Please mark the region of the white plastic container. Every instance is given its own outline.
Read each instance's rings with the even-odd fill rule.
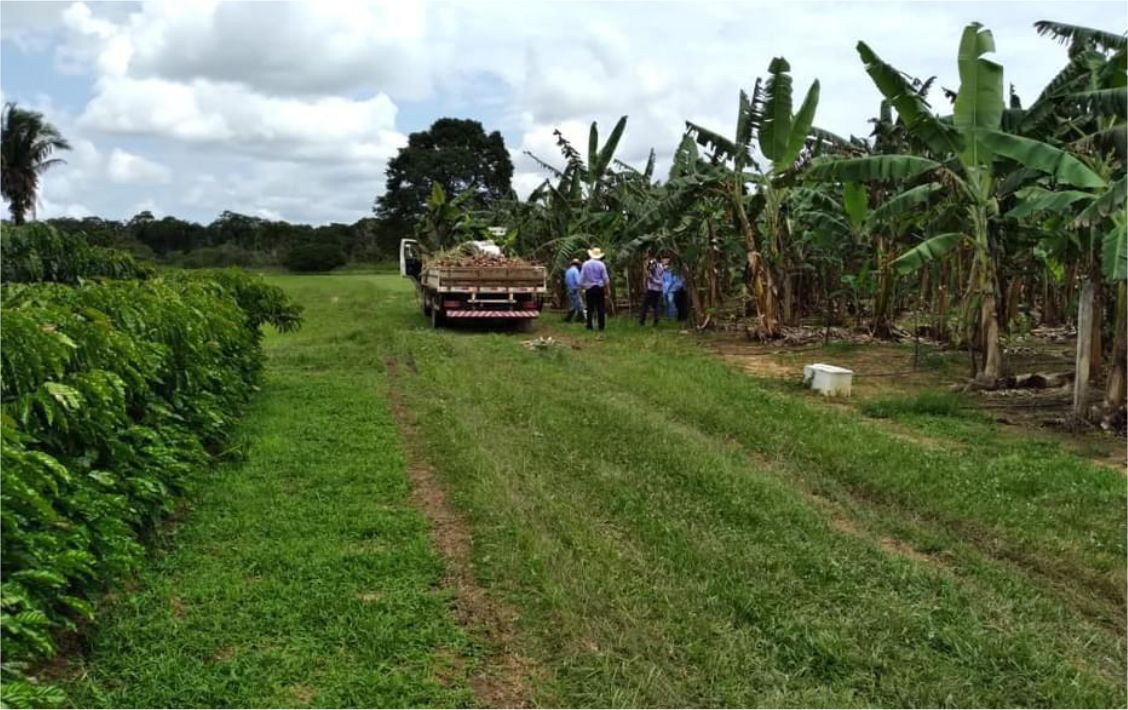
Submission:
[[[853,371],[848,369],[832,365],[819,363],[804,366],[803,382],[825,396],[851,396]]]

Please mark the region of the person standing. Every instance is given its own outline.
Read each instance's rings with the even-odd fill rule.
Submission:
[[[588,250],[589,259],[583,263],[580,272],[580,287],[584,290],[587,307],[586,326],[587,330],[593,330],[593,320],[597,315],[598,325],[598,330],[602,332],[605,328],[606,312],[605,302],[606,290],[610,282],[607,268],[603,262],[604,254],[597,246]]]
[[[645,282],[646,290],[642,306],[640,310],[639,325],[644,326],[648,310],[652,309],[654,318],[653,325],[657,325],[661,308],[665,268],[655,257],[647,260]]]
[[[565,274],[564,280],[569,304],[568,315],[564,318],[565,322],[580,321],[584,318],[584,309],[580,289],[580,281],[581,263],[579,259],[572,259],[570,265]]]
[[[663,285],[663,293],[667,314],[670,319],[684,320],[686,316],[684,282],[682,276],[671,267],[669,258],[663,260],[665,271]]]

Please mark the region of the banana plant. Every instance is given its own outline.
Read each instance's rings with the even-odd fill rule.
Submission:
[[[544,252],[541,257],[549,261],[554,271],[561,271],[576,254],[595,243],[612,248],[626,237],[621,202],[623,180],[614,168],[618,163],[613,159],[626,127],[628,116],[621,116],[601,146],[597,122],[593,122],[589,130],[587,158],[557,129],[554,134],[565,163],[564,168],[558,168],[530,152],[524,152],[557,180],[555,186],[549,179],[530,195],[529,201],[541,204],[548,213],[553,237],[542,245]],[[652,175],[654,158],[652,154],[649,167],[640,174]]]
[[[819,83],[816,79],[809,88],[797,113],[793,114],[792,85],[789,62],[781,56],[770,61],[767,82],[757,79],[750,97],[745,91],[740,91],[735,134],[729,138],[691,122],[686,122],[687,134],[712,151],[713,161],[729,167],[723,188],[735,221],[745,241],[749,287],[757,307],[760,337],[772,337],[777,334],[782,313],[773,271],[780,266],[777,261],[787,247],[788,224],[782,210],[788,189],[780,178],[794,169],[810,135],[819,97]],[[766,234],[760,234],[750,208],[761,207]],[[767,164],[765,169],[754,158],[754,140]],[[756,202],[748,194],[747,186],[750,182],[755,186]]]
[[[978,325],[986,355],[977,366],[977,380],[995,382],[1003,372],[996,293],[998,289],[997,257],[992,241],[999,217],[998,182],[1007,173],[1007,162],[1053,178],[1056,183],[1091,189],[1103,188],[1107,182],[1078,158],[1048,143],[1001,130],[1004,111],[1003,67],[984,56],[996,51],[992,34],[979,23],[970,23],[963,32],[957,57],[960,84],[951,118],[938,117],[900,71],[883,61],[868,45],[860,41],[856,47],[868,74],[904,122],[907,130],[927,145],[932,158],[913,155],[882,155],[853,159],[835,159],[811,166],[813,176],[840,181],[913,180],[945,186],[964,211],[963,230],[935,235],[901,255],[895,262],[901,271],[912,271],[947,253],[962,243],[969,244],[974,254],[970,292],[978,302]]]
[[[827,234],[841,241],[863,246],[866,253],[872,254],[872,263],[862,263],[860,268],[871,274],[874,287],[873,315],[870,331],[879,338],[891,336],[895,278],[894,263],[895,235],[907,232],[916,224],[928,217],[943,203],[944,191],[940,184],[928,182],[897,192],[853,182],[844,183],[840,199],[825,198],[806,201],[808,222],[813,230]]]
[[[426,206],[426,212],[416,226],[416,236],[428,249],[437,250],[451,246],[459,240],[459,235],[463,235],[469,225],[470,214],[464,207],[474,194],[474,190],[468,189],[449,201],[440,183],[436,180]]]

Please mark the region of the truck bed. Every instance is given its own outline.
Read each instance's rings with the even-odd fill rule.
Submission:
[[[546,274],[545,267],[532,265],[496,266],[477,267],[473,266],[429,266],[425,265],[422,272],[422,282],[430,287],[443,290],[465,288],[497,287],[504,288],[532,288],[545,286]]]

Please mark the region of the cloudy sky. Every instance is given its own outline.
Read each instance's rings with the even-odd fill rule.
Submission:
[[[880,100],[853,48],[860,39],[901,70],[956,88],[955,54],[961,28],[976,20],[993,30],[1006,80],[1029,102],[1064,63],[1064,47],[1037,35],[1031,25],[1041,18],[1122,31],[1128,26],[1128,10],[1122,1],[1100,2],[488,2],[198,2],[183,0],[156,3],[4,2],[0,2],[0,92],[5,100],[43,111],[73,144],[66,164],[46,174],[39,214],[126,218],[145,209],[208,223],[224,210],[319,224],[365,217],[382,188],[385,165],[410,134],[442,116],[469,117],[503,133],[516,165],[515,187],[524,195],[545,176],[523,151],[555,160],[554,127],[586,146],[587,126],[594,120],[607,131],[621,114],[630,116],[619,158],[641,166],[653,146],[664,172],[687,119],[731,133],[739,88],[749,88],[775,55],[790,59],[799,94],[817,77],[822,86],[816,124],[838,133],[864,135]]]

